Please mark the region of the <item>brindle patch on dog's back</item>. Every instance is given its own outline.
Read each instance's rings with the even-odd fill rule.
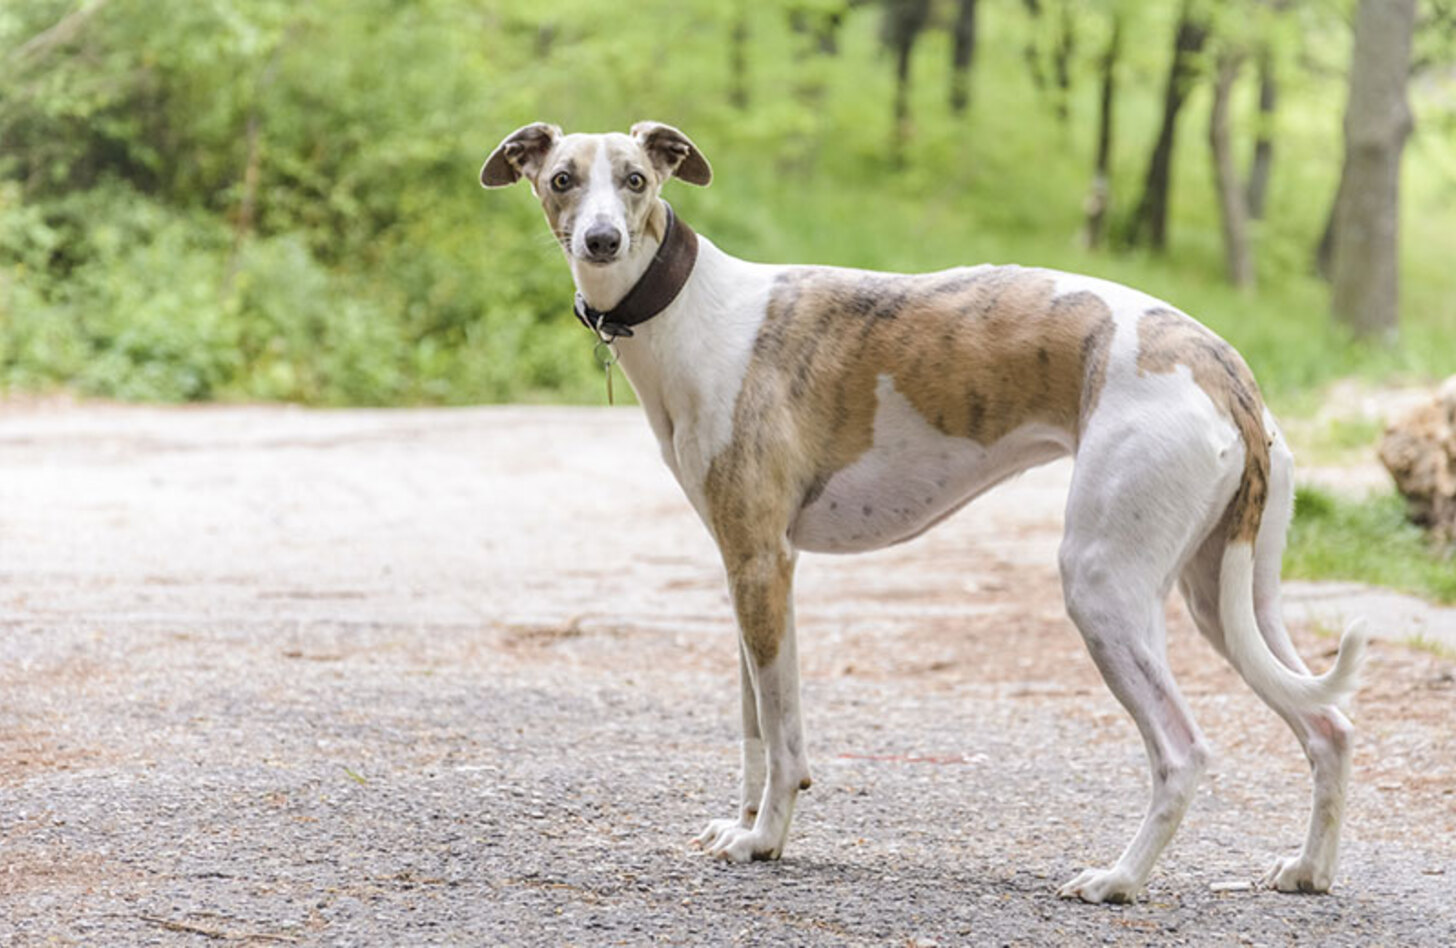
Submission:
[[[1263,422],[1263,406],[1259,390],[1251,371],[1235,349],[1194,320],[1170,309],[1156,308],[1147,311],[1138,322],[1138,373],[1172,373],[1178,364],[1187,367],[1195,381],[1218,409],[1235,424],[1245,445],[1245,469],[1229,510],[1231,540],[1253,542],[1258,532],[1267,497],[1270,465],[1269,441]]]
[[[705,486],[711,526],[728,560],[758,555],[780,542],[796,511],[815,497],[834,474],[850,465],[873,447],[878,379],[885,375],[925,420],[943,434],[989,446],[1016,429],[1035,422],[1063,429],[1074,440],[1101,392],[1114,325],[1108,305],[1089,291],[1056,296],[1051,274],[1014,267],[981,267],[926,275],[877,274],[824,268],[796,268],[784,271],[776,281],[734,411],[733,441],[711,464]],[[778,644],[750,642],[756,658],[772,658]]]

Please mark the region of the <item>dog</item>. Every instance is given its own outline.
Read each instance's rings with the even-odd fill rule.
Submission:
[[[985,265],[914,276],[815,266],[757,264],[734,258],[676,218],[659,193],[671,178],[706,187],[712,167],[690,138],[670,125],[640,121],[628,133],[570,134],[543,122],[516,129],[488,156],[479,179],[489,189],[528,180],[575,278],[577,317],[597,335],[629,378],[671,470],[721,551],[738,626],[743,729],[740,804],[735,816],[710,822],[695,843],[733,862],[780,858],[799,791],[810,787],[800,708],[792,584],[798,552],[854,553],[906,541],[935,526],[992,486],[1018,472],[1070,453],[1076,459],[1058,560],[1066,607],[1110,689],[1136,722],[1151,763],[1150,807],[1130,844],[1110,868],[1084,870],[1057,893],[1095,903],[1136,899],[1189,804],[1210,753],[1167,664],[1163,604],[1175,581],[1199,630],[1296,734],[1312,766],[1313,812],[1302,852],[1276,862],[1263,884],[1282,891],[1325,892],[1333,885],[1354,732],[1341,707],[1354,691],[1367,639],[1357,624],[1345,632],[1331,670],[1315,677],[1293,648],[1280,612],[1280,563],[1293,502],[1292,456],[1244,361],[1231,346],[1171,305],[1112,282],[1043,269]]]

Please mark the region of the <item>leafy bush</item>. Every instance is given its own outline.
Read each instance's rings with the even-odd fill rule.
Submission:
[[[1073,60],[1065,124],[1026,68],[1026,49],[1050,50],[1049,23],[1015,4],[983,5],[972,109],[958,118],[945,107],[946,31],[929,33],[913,61],[913,134],[903,168],[890,159],[892,63],[880,44],[877,5],[777,0],[752,6],[743,84],[747,108],[735,108],[729,36],[746,6],[698,0],[646,0],[632,12],[593,0],[316,0],[33,1],[0,9],[0,388],[68,387],[91,395],[145,399],[284,399],[323,404],[393,404],[602,398],[589,338],[570,317],[570,278],[527,190],[484,195],[475,181],[482,159],[511,128],[543,117],[570,129],[605,130],[650,117],[684,126],[720,171],[712,189],[669,188],[682,216],[729,251],[753,259],[919,270],[987,260],[1047,264],[1135,283],[1192,312],[1241,347],[1275,401],[1344,373],[1449,372],[1448,335],[1456,330],[1456,293],[1443,239],[1456,197],[1443,173],[1456,152],[1435,135],[1412,150],[1406,346],[1385,352],[1355,346],[1328,328],[1326,289],[1304,271],[1337,173],[1343,25],[1325,10],[1273,32],[1286,76],[1268,218],[1259,227],[1261,289],[1249,296],[1223,288],[1207,155],[1195,137],[1206,103],[1196,96],[1185,119],[1175,178],[1173,251],[1166,257],[1091,255],[1076,243],[1090,171],[1097,53],[1109,6],[1072,7],[1083,42]],[[1121,213],[1132,203],[1155,122],[1175,3],[1117,4],[1149,42],[1130,44],[1124,64],[1111,192]],[[825,55],[793,18],[842,13],[836,55]]]

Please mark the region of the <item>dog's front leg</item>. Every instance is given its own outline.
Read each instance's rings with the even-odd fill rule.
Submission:
[[[743,799],[739,820],[715,821],[699,839],[710,853],[728,860],[776,859],[782,854],[798,791],[810,785],[800,714],[797,657],[792,602],[793,553],[786,548],[728,559],[729,580],[740,629],[741,673],[744,679],[744,745]]]
[[[747,651],[740,636],[739,651],[740,658],[739,675],[741,695],[742,729],[740,803],[737,818],[712,820],[694,842],[698,845],[711,850],[718,839],[729,829],[738,828],[748,829],[753,826],[759,809],[766,777],[766,760],[759,722],[757,702]]]

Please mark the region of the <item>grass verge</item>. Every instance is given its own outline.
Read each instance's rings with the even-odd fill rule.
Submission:
[[[1425,533],[1406,519],[1404,500],[1395,492],[1375,493],[1362,500],[1348,499],[1316,488],[1300,486],[1296,495],[1295,515],[1284,560],[1286,577],[1321,580],[1342,579],[1378,585],[1416,594],[1444,604],[1456,604],[1456,555],[1433,545]]]

